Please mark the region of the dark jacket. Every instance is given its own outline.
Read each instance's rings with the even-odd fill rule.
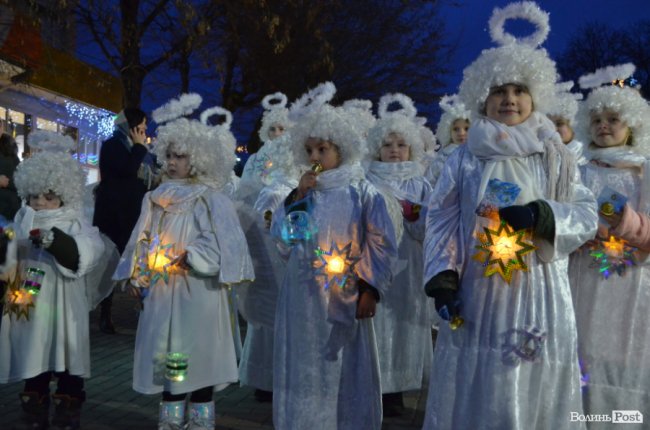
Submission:
[[[129,239],[131,233],[139,217],[142,201],[147,188],[143,180],[138,177],[138,172],[143,161],[148,153],[147,148],[143,145],[135,144],[130,147],[126,135],[117,129],[111,137],[102,144],[99,161],[100,175],[100,182],[96,190],[95,209],[93,223],[116,244],[118,250],[122,253]]]
[[[21,200],[18,195],[13,179],[14,173],[20,161],[17,156],[7,156],[0,154],[0,175],[5,175],[10,179],[9,186],[5,188],[0,188],[0,215],[4,217],[9,221],[12,221],[16,213],[21,208]]]

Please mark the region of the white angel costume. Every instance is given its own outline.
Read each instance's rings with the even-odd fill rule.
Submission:
[[[62,372],[66,370],[72,375],[90,378],[89,311],[111,291],[106,289],[99,293],[99,275],[109,261],[111,251],[116,253],[113,243],[103,241],[98,230],[86,221],[81,210],[71,206],[63,206],[57,209],[35,211],[27,205],[16,214],[14,226],[16,233],[18,271],[22,276],[27,268],[35,268],[45,271],[39,294],[33,296],[35,306],[28,310],[29,317],[17,318],[17,314],[7,313],[7,303],[0,330],[0,382],[7,383],[34,377],[48,371]],[[77,270],[71,270],[59,264],[47,250],[34,247],[29,240],[29,232],[33,229],[47,230],[56,227],[74,239],[79,253],[79,264]]]
[[[232,204],[227,196],[206,185],[185,180],[168,180],[145,196],[140,217],[114,275],[114,280],[127,280],[134,277],[151,256],[151,252],[167,253],[167,259],[173,259],[185,251],[190,269],[164,268],[150,275],[152,284],[145,299],[137,328],[133,383],[134,390],[148,395],[168,391],[174,394],[187,393],[209,386],[219,390],[238,380],[238,375],[228,302],[228,286],[252,280],[254,276],[246,242]],[[165,378],[165,356],[175,352],[189,355],[187,374],[183,381],[171,381]]]
[[[420,173],[421,169],[419,163],[412,161],[393,163],[372,161],[366,175],[369,181],[379,189],[401,201],[407,201],[422,208],[417,220],[411,221],[403,219],[404,231],[399,246],[397,263],[393,270],[394,274],[392,283],[385,293],[373,321],[377,339],[381,375],[382,393],[391,393],[420,389],[431,362],[433,348],[431,339],[432,309],[422,287],[423,261],[422,245],[426,215],[426,208],[432,187]]]
[[[310,195],[312,205],[311,218],[318,231],[313,240],[297,243],[291,248],[285,279],[278,298],[275,326],[274,385],[274,424],[277,429],[315,428],[340,429],[379,429],[381,425],[381,394],[377,353],[373,327],[370,319],[355,320],[358,292],[355,277],[363,279],[383,294],[390,283],[392,261],[396,254],[393,229],[383,197],[363,176],[362,168],[358,164],[342,166],[319,174],[317,187]],[[317,251],[337,253],[337,249],[343,251],[347,281],[343,286],[329,278],[325,265],[318,257]],[[281,237],[281,226],[285,216],[285,208],[281,207],[275,212],[272,229],[274,236]]]

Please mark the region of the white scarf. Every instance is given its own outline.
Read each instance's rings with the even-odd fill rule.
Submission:
[[[29,232],[33,229],[37,228],[42,229],[50,229],[55,226],[59,228],[70,223],[71,221],[82,217],[81,211],[69,206],[63,206],[56,209],[42,210],[36,211],[28,205],[19,210],[16,216],[16,225],[18,237],[25,238],[29,237]]]
[[[639,210],[645,213],[650,213],[650,174],[645,174],[650,171],[650,161],[644,156],[624,146],[605,148],[600,148],[590,145],[588,149],[584,151],[584,155],[588,160],[592,160],[607,164],[615,168],[624,169],[638,169],[641,176],[641,186],[639,204]]]
[[[316,190],[322,191],[348,185],[359,182],[360,180],[365,179],[364,171],[359,163],[354,163],[352,164],[340,166],[334,169],[324,171],[318,175],[317,180]]]
[[[470,128],[467,143],[469,151],[479,159],[486,162],[479,191],[479,202],[483,195],[489,179],[496,178],[522,185],[521,203],[526,203],[533,199],[545,197],[559,201],[568,201],[571,193],[570,185],[575,169],[574,155],[566,149],[552,122],[544,115],[534,111],[529,118],[521,124],[510,126],[488,118],[481,118],[473,122]],[[548,174],[546,191],[524,186],[529,183],[530,173],[521,159],[536,154],[543,154],[544,169]]]
[[[401,200],[407,200],[413,203],[422,205],[420,195],[412,195],[398,186],[399,183],[413,178],[422,176],[421,165],[413,161],[397,162],[388,162],[372,161],[369,166],[366,175],[369,181],[373,183],[378,188],[388,191]]]
[[[167,180],[150,193],[150,200],[157,205],[171,212],[177,212],[174,210],[170,210],[172,206],[186,207],[185,203],[192,202],[207,190],[208,186],[204,184],[190,182],[188,179],[179,179],[175,180]]]

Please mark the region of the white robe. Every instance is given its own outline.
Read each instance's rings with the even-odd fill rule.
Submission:
[[[61,372],[68,370],[70,374],[86,378],[90,378],[89,311],[93,305],[90,298],[98,295],[91,290],[96,290],[97,284],[88,285],[91,272],[101,269],[107,250],[98,230],[86,222],[81,211],[65,207],[35,212],[31,207],[24,207],[16,214],[14,226],[18,248],[18,263],[22,272],[29,267],[39,268],[45,271],[40,292],[35,298],[35,307],[30,310],[28,320],[7,314],[3,315],[0,331],[0,383],[7,383],[34,377],[47,371]],[[79,254],[79,265],[76,272],[62,266],[46,250],[34,247],[28,239],[30,229],[49,229],[56,227],[75,239]]]
[[[570,412],[582,413],[575,319],[567,275],[568,254],[594,235],[596,227],[595,201],[592,193],[581,184],[577,170],[570,176],[569,201],[561,202],[546,196],[548,173],[544,164],[541,140],[535,144],[536,152],[530,154],[531,142],[519,142],[522,155],[504,159],[481,160],[468,149],[473,137],[471,128],[468,142],[450,156],[433,191],[428,211],[425,243],[425,283],[441,271],[452,270],[459,273],[460,314],[465,324],[453,332],[447,324],[441,324],[434,355],[424,429],[484,429],[556,429],[583,428],[584,424],[570,422]],[[540,249],[523,257],[528,267],[527,271],[516,270],[509,285],[497,274],[486,278],[482,263],[473,260],[481,218],[474,213],[483,196],[481,188],[483,173],[492,166],[494,172],[508,172],[508,162],[522,174],[521,192],[514,204],[525,204],[536,198],[543,198],[552,210],[555,222],[555,236],[552,244],[538,238],[532,240]],[[523,360],[515,352],[524,352],[518,347],[531,326],[546,334],[536,361]],[[496,134],[493,148],[510,147],[511,143],[500,141],[505,136],[522,135],[535,136],[526,124]],[[529,122],[539,122],[560,141],[551,122],[537,114]]]
[[[227,196],[205,185],[176,180],[163,183],[155,190],[145,195],[140,217],[114,275],[114,280],[128,280],[137,270],[138,242],[144,238],[147,231],[159,236],[161,245],[173,244],[171,257],[187,252],[188,262],[192,269],[169,273],[168,282],[161,278],[151,288],[145,299],[138,323],[134,361],[133,387],[135,391],[150,394],[168,391],[174,394],[188,393],[211,385],[218,390],[238,380],[238,374],[228,299],[228,287],[254,279],[254,274],[246,242],[231,201]],[[172,382],[164,377],[166,354],[172,352],[189,354],[187,375],[184,381]]]
[[[648,321],[650,310],[650,262],[642,251],[635,252],[636,265],[627,268],[623,277],[613,273],[607,280],[600,274],[589,249],[584,247],[571,255],[569,270],[572,292],[575,305],[578,331],[579,351],[583,373],[587,384],[583,392],[586,414],[610,414],[612,410],[638,410],[645,414],[646,424],[650,413],[650,328]],[[649,163],[640,155],[630,153],[620,148],[607,149],[614,157],[615,164],[628,164],[620,167],[602,167],[589,163],[582,168],[584,184],[599,197],[606,187],[620,193],[628,198],[627,204],[634,210],[643,212],[648,215],[649,190],[643,184],[642,178]],[[611,428],[611,423],[598,425],[594,423],[589,428]],[[604,230],[608,226],[601,220]],[[595,150],[595,155],[604,150]]]
[[[273,404],[275,429],[323,429],[378,430],[381,426],[381,393],[376,345],[371,319],[355,320],[358,293],[356,283],[350,282],[342,288],[335,283],[324,289],[324,276],[317,276],[314,268],[316,245],[328,252],[333,242],[338,248],[351,244],[351,256],[359,259],[354,268],[354,273],[384,294],[391,282],[390,266],[396,255],[396,248],[393,229],[383,198],[372,185],[364,179],[360,166],[344,166],[319,174],[317,187],[311,194],[313,205],[311,216],[318,228],[317,236],[311,241],[296,244],[292,247],[287,265],[287,272],[278,297],[275,325]],[[272,234],[280,238],[280,229],[286,210],[281,206],[274,214]]]
[[[432,187],[425,178],[418,174],[416,162],[386,163],[375,161],[370,164],[367,176],[369,181],[382,191],[393,195],[399,200],[407,200],[422,207],[418,221],[409,221],[403,218],[404,232],[399,247],[393,282],[386,292],[373,320],[379,356],[382,392],[390,393],[421,389],[425,369],[430,366],[432,351],[431,329],[432,319],[430,301],[424,293],[422,278],[423,272],[423,256],[422,245],[426,214],[426,206]]]
[[[429,182],[434,188],[439,177],[444,165],[446,161],[453,152],[461,146],[461,145],[451,143],[445,146],[438,150],[436,157],[432,159],[430,164],[425,170],[424,176]]]
[[[273,391],[273,331],[278,290],[283,278],[286,264],[279,254],[275,242],[271,237],[263,215],[267,211],[273,212],[282,204],[291,190],[287,183],[276,181],[271,185],[264,187],[252,207],[244,202],[239,214],[249,244],[257,278],[255,282],[238,290],[239,308],[243,316],[247,319],[248,325],[239,368],[241,384],[267,391]],[[292,185],[296,186],[297,182],[293,181]]]

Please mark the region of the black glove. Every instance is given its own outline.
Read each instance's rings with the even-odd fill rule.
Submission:
[[[357,281],[357,285],[359,294],[359,298],[360,297],[362,293],[368,291],[372,293],[377,303],[381,302],[380,301],[380,296],[378,290],[363,279],[359,278]]]
[[[513,228],[516,231],[535,227],[536,220],[534,211],[530,206],[514,205],[515,206],[510,206],[499,209],[499,214],[500,218]]]
[[[51,229],[55,237],[54,238],[50,246],[45,249],[58,261],[56,262],[73,271],[77,270],[79,266],[79,251],[76,242],[72,237],[55,227]]]
[[[459,279],[457,271],[447,270],[436,274],[425,286],[425,293],[430,297],[434,298],[435,302],[435,307],[441,318],[449,322],[452,317],[458,315],[460,302],[457,298],[457,294]]]

